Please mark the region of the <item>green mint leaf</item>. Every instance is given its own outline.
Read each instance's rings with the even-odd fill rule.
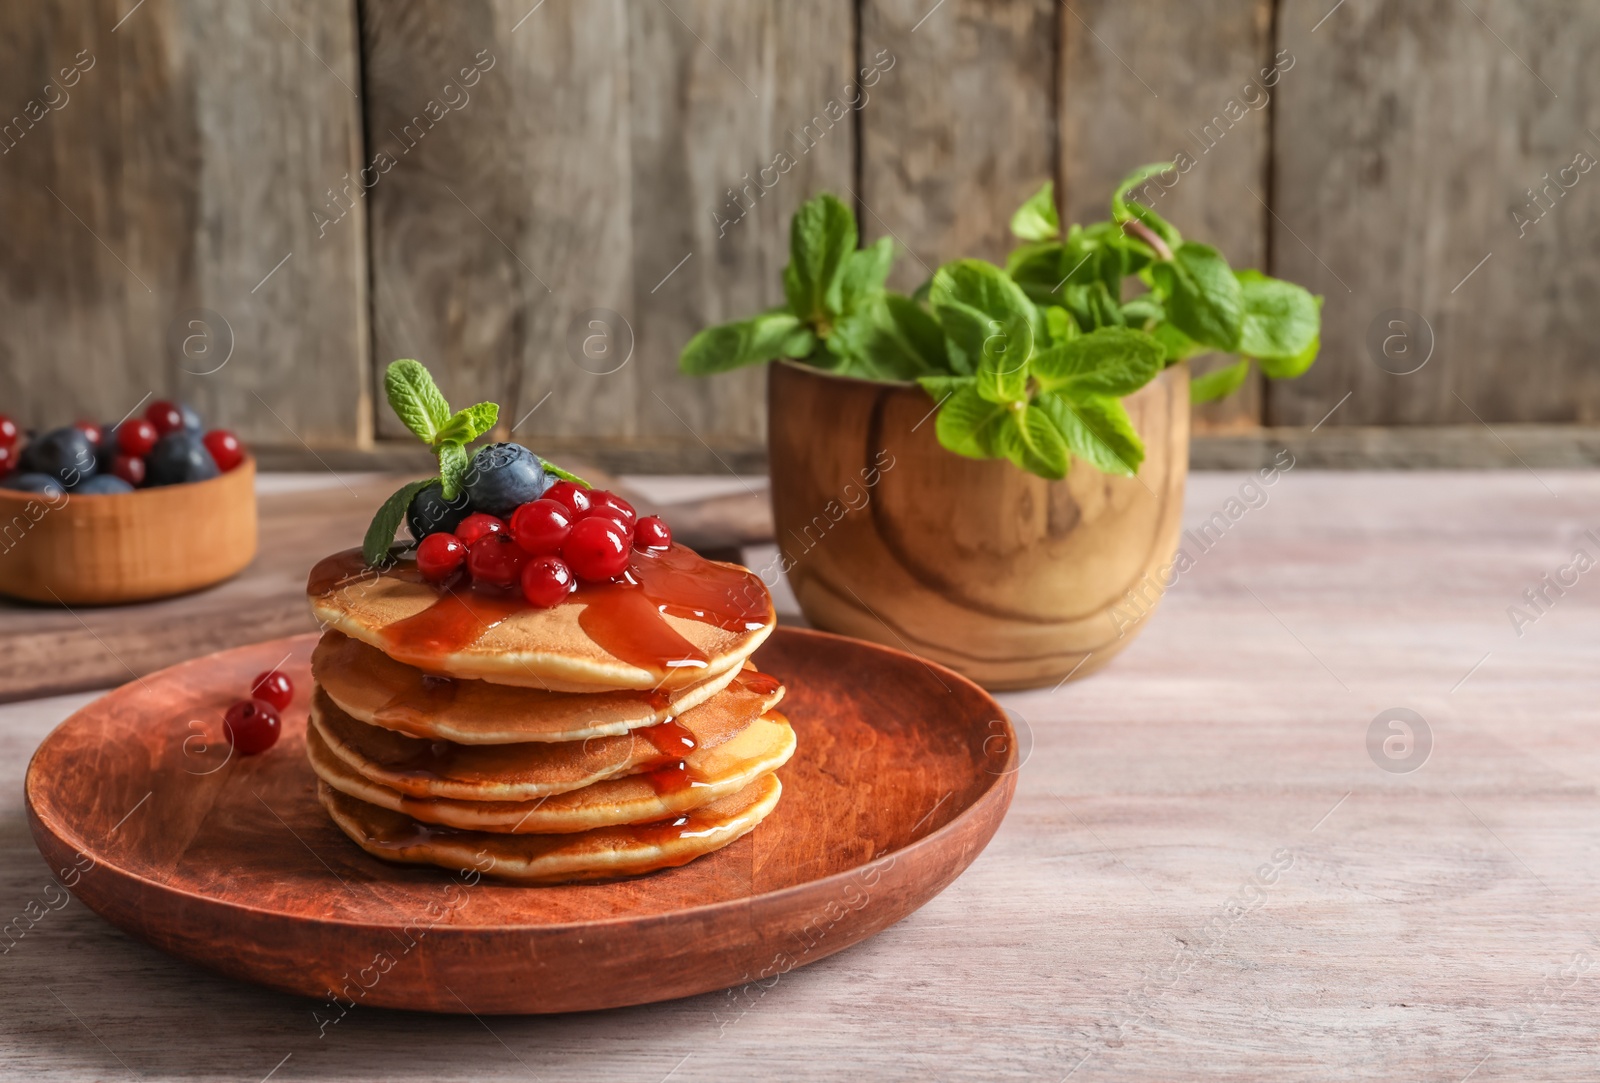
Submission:
[[[1010,412],[1010,407],[985,400],[969,380],[951,393],[939,410],[935,431],[941,445],[957,454],[980,459],[994,457],[998,430]]]
[[[808,324],[826,324],[842,312],[841,279],[846,260],[857,248],[858,231],[853,213],[835,196],[825,193],[801,205],[793,217],[790,235],[790,261],[784,272],[784,286],[790,310]]]
[[[408,359],[395,360],[387,367],[384,378],[385,393],[392,409],[409,430],[426,443],[433,444],[441,428],[449,421],[451,414],[448,404],[427,370],[419,361]]]
[[[368,567],[377,567],[386,563],[391,545],[412,499],[422,489],[435,483],[438,479],[429,478],[407,484],[393,494],[382,504],[369,525],[363,541],[363,557]]]
[[[1017,283],[996,266],[980,260],[961,260],[940,267],[933,279],[929,303],[949,342],[950,366],[959,373],[984,374],[988,393],[1003,396],[992,401],[1011,401],[1026,396],[1016,390],[1026,386],[1028,359],[1039,331],[1037,309]]]
[[[1240,286],[1243,314],[1239,352],[1249,356],[1286,359],[1299,357],[1318,339],[1320,332],[1320,301],[1301,286],[1272,278],[1252,269],[1235,273]]]
[[[1151,295],[1147,294],[1125,302],[1122,306],[1122,315],[1127,325],[1144,328],[1165,319],[1165,310],[1158,300]]]
[[[1170,365],[1197,355],[1207,353],[1207,348],[1195,342],[1169,322],[1164,321],[1155,325],[1149,332],[1152,338],[1162,346],[1166,355],[1166,365]]]
[[[455,413],[437,433],[433,441],[436,446],[448,442],[469,443],[493,428],[498,419],[498,404],[484,402],[475,404]]]
[[[849,312],[860,306],[871,302],[883,293],[886,280],[892,268],[895,255],[894,241],[890,238],[882,238],[870,245],[847,254],[840,276],[840,311]]]
[[[949,364],[944,333],[932,316],[909,298],[895,293],[883,293],[841,320],[828,340],[830,350],[847,354],[860,363],[865,373],[877,379],[910,380],[925,374],[947,371]]]
[[[1244,358],[1235,363],[1194,378],[1190,385],[1190,400],[1194,405],[1221,399],[1237,391],[1248,375],[1250,367],[1250,359]]]
[[[1056,238],[1060,232],[1059,218],[1053,195],[1053,181],[1046,181],[1038,191],[1020,206],[1010,221],[1010,231],[1021,240],[1039,242]]]
[[[1183,243],[1181,234],[1158,214],[1143,203],[1126,199],[1129,193],[1151,179],[1167,173],[1175,169],[1171,161],[1154,163],[1140,167],[1123,179],[1114,190],[1111,203],[1113,220],[1119,224],[1135,219],[1148,227],[1162,239],[1170,249],[1175,249]],[[1144,247],[1149,247],[1142,239],[1138,242]]]
[[[1212,247],[1187,241],[1176,250],[1172,261],[1156,263],[1151,269],[1158,290],[1164,295],[1167,318],[1180,330],[1199,343],[1229,352],[1238,352],[1244,311],[1241,285],[1224,258]]]
[[[699,331],[683,349],[679,359],[680,370],[691,375],[703,375],[724,372],[745,365],[767,361],[784,355],[785,348],[794,346],[796,333],[803,330],[800,320],[787,310],[775,309],[747,320],[713,326]]]
[[[1061,393],[1071,398],[1099,395],[1119,397],[1129,394],[1144,386],[1163,369],[1165,361],[1165,349],[1149,335],[1124,328],[1108,327],[1099,329],[1039,353],[1033,359],[1031,371],[1041,390]]]
[[[917,378],[917,382],[933,399],[936,405],[942,405],[945,399],[973,383],[974,377],[947,375],[929,375]]]
[[[463,444],[452,440],[441,443],[437,449],[440,467],[440,476],[443,498],[448,501],[455,499],[464,485],[470,469],[470,458]]]
[[[810,356],[817,348],[819,340],[813,331],[805,327],[801,327],[784,339],[780,347],[780,356],[792,359],[802,359]]]
[[[1299,354],[1289,358],[1258,357],[1257,361],[1263,372],[1268,376],[1275,379],[1295,378],[1304,373],[1316,359],[1320,346],[1320,334]]]
[[[1070,313],[1063,307],[1053,305],[1042,309],[1049,345],[1058,345],[1075,339],[1081,333],[1077,324]]]
[[[586,489],[593,488],[592,484],[580,477],[542,458],[540,460],[546,472],[558,478],[572,483]]]
[[[1069,460],[1069,450],[1065,437],[1047,412],[1023,403],[1008,409],[1005,420],[995,431],[994,443],[996,451],[1022,469],[1053,481],[1066,476]]]
[[[1119,399],[1105,396],[1089,396],[1071,400],[1057,393],[1047,392],[1036,396],[1034,406],[1045,413],[1061,432],[1072,454],[1108,474],[1133,476],[1144,459],[1144,447]]]

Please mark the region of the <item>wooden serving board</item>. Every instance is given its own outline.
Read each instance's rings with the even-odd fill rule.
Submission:
[[[338,831],[319,804],[303,745],[312,634],[207,655],[126,685],[72,716],[44,741],[29,767],[25,788],[30,827],[49,866],[86,905],[136,937],[231,976],[326,1000],[319,1014],[330,1024],[356,1003],[454,1013],[564,1012],[640,1004],[774,978],[869,937],[922,905],[954,880],[987,845],[1011,802],[1019,760],[1014,733],[1004,711],[976,685],[902,652],[815,632],[780,627],[754,658],[788,686],[783,708],[797,732],[799,751],[779,773],[785,789],[777,809],[748,836],[689,865],[615,883],[528,888],[466,873],[388,864],[365,854]],[[257,672],[281,663],[298,685],[279,744],[258,757],[234,757],[222,736],[221,713]]]

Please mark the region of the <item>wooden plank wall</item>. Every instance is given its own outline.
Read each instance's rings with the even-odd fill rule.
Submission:
[[[1247,389],[1199,418],[1210,431],[1246,432],[1270,425],[1338,426],[1600,421],[1596,254],[1600,176],[1569,167],[1600,148],[1585,111],[1600,78],[1585,61],[1600,42],[1600,9],[1579,0],[1190,0],[809,0],[804,5],[732,0],[67,0],[0,10],[0,411],[48,425],[86,414],[115,419],[146,395],[182,395],[253,442],[337,457],[403,435],[374,397],[380,366],[397,355],[424,358],[456,401],[493,398],[505,405],[503,429],[547,449],[579,449],[629,469],[755,464],[764,434],[761,372],[691,382],[675,373],[676,352],[697,327],[780,301],[788,215],[802,198],[828,188],[855,202],[866,238],[892,234],[906,250],[894,281],[908,290],[953,256],[1004,257],[1010,211],[1044,179],[1054,179],[1068,219],[1103,216],[1110,186],[1130,166],[1187,153],[1196,163],[1159,204],[1190,235],[1326,295],[1324,357],[1303,381]],[[1373,363],[1366,339],[1379,314],[1399,307],[1426,319],[1436,344],[1428,366],[1402,377]]]

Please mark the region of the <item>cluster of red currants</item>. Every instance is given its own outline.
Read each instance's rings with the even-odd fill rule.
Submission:
[[[469,514],[452,533],[431,533],[417,547],[417,568],[428,581],[442,582],[464,567],[475,584],[520,591],[531,605],[548,608],[557,604],[576,588],[578,581],[603,582],[619,577],[628,567],[631,550],[667,550],[672,544],[670,528],[657,516],[638,517],[633,506],[609,491],[589,489],[561,480],[550,487],[540,499],[518,506],[507,521],[484,513]]]
[[[293,682],[280,670],[272,670],[258,675],[252,683],[250,698],[238,700],[227,709],[224,718],[224,726],[228,739],[234,750],[243,755],[254,755],[265,751],[278,741],[281,728],[280,712],[288,708],[294,696]]]

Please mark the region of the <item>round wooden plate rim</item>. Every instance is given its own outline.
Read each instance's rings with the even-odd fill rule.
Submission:
[[[813,892],[821,885],[841,884],[877,863],[935,847],[947,835],[957,833],[1004,793],[1004,780],[1016,774],[1016,737],[1009,717],[1003,709],[996,712],[1009,742],[1005,770],[994,773],[991,782],[962,812],[928,835],[835,874],[744,897],[671,910],[648,916],[628,915],[565,922],[485,925],[442,925],[430,930],[429,935],[440,939],[469,938],[486,933],[511,933],[535,929],[547,934],[612,925],[643,925],[681,920],[685,916],[720,916],[718,911],[741,911],[763,902],[781,903],[787,896]],[[280,910],[227,900],[152,879],[97,856],[95,865],[143,888],[155,890],[169,897],[197,900],[207,906],[274,919],[292,920]],[[801,637],[839,641],[913,661],[968,686],[992,702],[992,696],[973,681],[940,664],[905,651],[828,632],[785,626],[784,633]],[[35,764],[50,739],[48,735],[30,759],[25,778],[25,807],[35,838],[42,831],[80,853],[87,853],[82,837],[59,822],[46,823],[35,807]],[[297,915],[292,918],[295,923],[339,930],[383,931],[391,924]],[[56,728],[65,727],[86,710],[102,708],[108,701],[133,696],[142,691],[139,681],[131,681],[74,712]],[[178,664],[160,672],[169,674],[206,663],[220,651]]]

